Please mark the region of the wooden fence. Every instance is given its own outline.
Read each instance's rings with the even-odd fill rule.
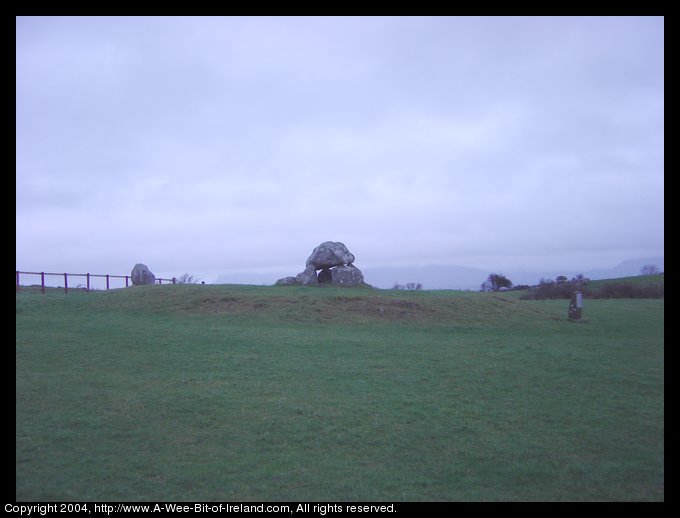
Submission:
[[[131,279],[129,275],[92,274],[88,273],[83,274],[61,273],[35,272],[16,271],[16,291],[20,291],[20,275],[33,275],[40,276],[40,282],[41,292],[45,294],[45,276],[54,276],[63,278],[64,284],[63,288],[65,293],[68,293],[69,287],[69,277],[86,277],[85,291],[91,291],[91,278],[106,278],[106,290],[110,290],[110,279],[115,278],[125,279],[125,287],[128,287]],[[158,284],[162,284],[164,280],[169,283],[176,284],[176,278],[169,279],[157,278],[155,279]],[[76,289],[82,290],[84,288],[80,287]]]

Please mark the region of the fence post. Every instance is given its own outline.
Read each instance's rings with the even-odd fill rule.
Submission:
[[[64,287],[65,293],[68,293],[68,288],[67,273],[64,273],[64,282],[65,286]]]
[[[44,295],[45,291],[45,273],[43,272],[41,272],[41,291]]]
[[[109,274],[106,274],[106,290],[109,290]]]
[[[86,291],[89,292],[90,290],[90,273],[87,273],[86,276]]]
[[[20,272],[18,271],[16,271],[16,291],[19,291],[20,281]]]

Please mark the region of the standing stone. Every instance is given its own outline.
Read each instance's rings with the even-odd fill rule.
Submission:
[[[151,285],[155,284],[155,276],[149,269],[146,265],[139,263],[134,266],[134,267],[131,273],[132,284],[136,286],[139,285]]]
[[[350,264],[354,262],[355,256],[351,254],[345,245],[340,242],[327,241],[315,248],[306,262],[306,266],[314,265],[317,270]]]
[[[339,266],[335,267],[330,270],[333,284],[344,286],[356,286],[363,283],[364,278],[362,273],[358,268],[351,264],[344,266]]]
[[[582,316],[582,293],[579,291],[574,291],[571,297],[568,313],[569,320],[580,320]]]

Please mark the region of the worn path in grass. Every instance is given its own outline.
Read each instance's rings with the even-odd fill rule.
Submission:
[[[588,300],[583,323],[568,323],[566,301],[520,301],[511,295],[458,292],[402,292],[369,290],[228,286],[157,286],[88,293],[18,292],[16,322],[16,496],[18,500],[278,500],[664,500],[663,300]]]

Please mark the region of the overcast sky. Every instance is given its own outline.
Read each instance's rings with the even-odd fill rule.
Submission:
[[[659,18],[18,18],[16,38],[16,265],[19,270],[126,274],[140,261],[161,277],[190,272],[210,282],[219,275],[241,270],[301,271],[312,249],[324,240],[343,241],[356,257],[356,266],[452,264],[492,269],[584,269],[611,266],[625,259],[664,255],[664,207],[664,20]]]

